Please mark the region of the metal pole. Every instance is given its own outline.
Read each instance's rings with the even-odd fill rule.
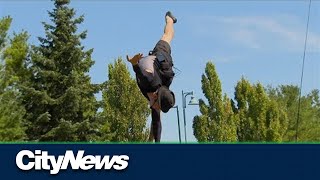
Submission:
[[[186,121],[185,112],[185,108],[183,108],[184,122],[184,132],[185,138],[185,142],[187,142],[187,138],[186,133],[187,135],[186,128]]]
[[[181,137],[180,124],[179,114],[179,110],[178,106],[176,106],[177,112],[178,125],[179,139],[180,144],[181,142]]]
[[[185,107],[186,109],[185,104],[185,99],[184,94],[182,89],[182,95],[181,93],[182,100],[182,104],[183,118],[184,132],[184,138],[186,143],[187,141],[187,135],[185,134],[187,134],[186,130],[187,132],[186,127],[186,116]]]
[[[182,97],[183,105],[183,109],[184,123],[184,128],[185,142],[187,142],[187,138],[186,133],[187,135],[186,128],[186,121],[185,112],[186,104],[185,100],[186,102],[185,98],[186,98],[183,91],[182,92]]]

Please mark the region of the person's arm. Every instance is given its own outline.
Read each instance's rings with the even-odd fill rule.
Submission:
[[[149,99],[149,98],[147,94],[148,90],[148,89],[142,86],[141,86],[140,82],[141,83],[139,78],[138,77],[136,73],[137,79],[136,77],[137,84],[141,92],[146,98],[148,101]]]
[[[143,54],[139,53],[135,55],[133,56],[135,57],[129,58],[128,54],[126,57],[128,61],[132,64],[134,72],[135,72],[136,76],[136,80],[139,88],[143,95],[149,100],[148,96],[147,95],[148,89],[145,87],[141,85],[144,84],[148,84],[148,80],[142,73],[140,68],[138,64],[139,60],[142,58]]]
[[[152,122],[151,121],[152,125],[152,130],[153,136],[155,140],[155,142],[160,142],[161,138],[162,126],[160,116],[160,110],[158,110],[151,108]]]
[[[134,66],[138,64],[139,60],[143,57],[143,54],[141,53],[139,53],[135,55],[133,56],[135,57],[129,58],[128,54],[126,57],[129,62]]]

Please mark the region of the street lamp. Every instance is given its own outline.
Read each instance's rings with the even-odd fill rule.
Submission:
[[[180,144],[181,142],[181,135],[180,126],[179,113],[179,107],[177,106],[172,107],[177,109],[177,117],[178,125],[179,139]]]
[[[190,101],[189,102],[188,106],[189,105],[199,105],[199,101],[196,97],[192,96]]]
[[[196,99],[197,98],[193,97],[193,91],[189,92],[183,92],[183,89],[182,92],[182,100],[183,108],[184,124],[184,130],[185,138],[185,142],[187,142],[186,131],[186,119],[185,114],[186,102],[186,98],[188,95],[192,95],[191,100],[190,99],[189,105],[197,105],[199,104]]]

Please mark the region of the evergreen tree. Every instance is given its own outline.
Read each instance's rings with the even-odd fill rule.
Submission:
[[[104,121],[101,129],[102,137],[103,141],[107,140],[111,137],[110,141],[123,142],[129,142],[146,141],[149,133],[149,129],[146,129],[146,124],[147,118],[150,113],[150,109],[148,108],[148,104],[145,98],[141,93],[134,79],[131,78],[128,70],[126,66],[122,60],[118,59],[113,64],[109,64],[108,69],[108,80],[105,84],[103,91],[103,101],[102,103],[103,111],[101,114],[102,120]]]
[[[39,37],[40,46],[33,46],[31,54],[31,63],[30,68],[32,75],[29,80],[31,82],[23,88],[24,102],[27,112],[27,119],[29,122],[27,133],[29,140],[52,141],[92,141],[96,139],[96,134],[98,126],[96,119],[96,113],[98,105],[95,99],[94,94],[98,91],[98,87],[90,83],[89,68],[95,63],[91,58],[92,49],[85,51],[80,41],[86,38],[86,31],[78,33],[76,27],[84,21],[84,16],[75,17],[75,9],[68,7],[69,0],[54,0],[54,10],[48,14],[51,18],[52,24],[44,23],[46,37]]]
[[[198,141],[202,142],[213,141],[219,142],[220,141],[237,141],[236,130],[236,120],[234,117],[233,113],[230,99],[226,95],[222,96],[222,92],[221,83],[215,69],[214,63],[208,62],[205,69],[205,74],[202,75],[202,89],[205,96],[207,98],[208,104],[205,103],[204,100],[200,100],[199,103],[201,115],[199,116],[195,116],[193,123],[194,134]]]

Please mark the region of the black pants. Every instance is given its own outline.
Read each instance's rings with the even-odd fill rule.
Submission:
[[[171,48],[169,44],[166,41],[162,40],[161,40],[157,42],[157,43],[153,50],[153,51],[150,52],[150,54],[157,56],[158,61],[158,65],[161,70],[160,72],[160,76],[162,81],[162,85],[169,87],[171,85],[174,75],[175,75],[172,69],[173,63],[171,55]]]

